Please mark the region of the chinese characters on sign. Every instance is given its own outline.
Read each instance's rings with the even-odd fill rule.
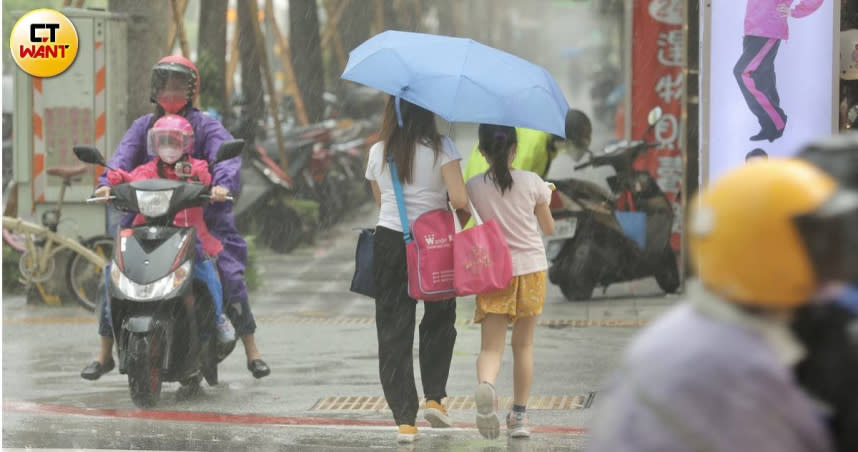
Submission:
[[[662,119],[646,139],[658,141],[661,145],[638,158],[636,168],[649,171],[671,203],[675,214],[671,240],[671,244],[675,250],[679,249],[681,241],[682,222],[680,194],[683,182],[683,164],[681,136],[682,125],[682,96],[685,89],[683,34],[682,22],[683,6],[681,0],[635,0],[633,21],[632,84],[631,108],[632,138],[642,137],[648,126],[646,120],[647,114],[653,107],[660,106],[663,111]]]

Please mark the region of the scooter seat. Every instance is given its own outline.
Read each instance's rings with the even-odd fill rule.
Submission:
[[[73,166],[51,167],[46,170],[47,174],[54,176],[60,177],[65,179],[69,179],[83,174],[87,172],[88,166],[83,164]]]

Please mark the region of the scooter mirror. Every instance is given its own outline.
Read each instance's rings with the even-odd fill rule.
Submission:
[[[651,126],[655,125],[659,121],[663,115],[663,109],[659,106],[655,106],[648,114],[648,124]]]
[[[79,160],[85,163],[101,165],[102,166],[106,166],[106,163],[103,157],[96,148],[89,146],[73,146],[73,151]]]
[[[852,129],[858,127],[858,105],[854,105],[848,109],[846,120],[847,118],[846,129]]]
[[[227,160],[237,157],[242,153],[245,143],[243,139],[235,139],[237,140],[232,140],[222,143],[218,149],[216,156],[215,164]]]

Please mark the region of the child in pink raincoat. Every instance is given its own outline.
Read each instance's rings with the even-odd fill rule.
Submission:
[[[157,120],[148,134],[148,149],[155,157],[148,162],[137,167],[129,173],[121,169],[109,170],[107,174],[108,182],[113,185],[135,181],[161,178],[165,179],[197,182],[211,186],[212,176],[205,160],[195,159],[190,156],[194,138],[191,124],[183,117],[178,115],[168,114]],[[217,275],[213,260],[223,249],[221,242],[209,232],[204,220],[202,207],[193,207],[177,212],[173,223],[179,227],[194,227],[205,258],[194,265],[194,277],[205,282],[211,293],[215,310],[218,341],[223,343],[235,341],[235,333],[231,324],[223,312],[223,290]],[[138,214],[134,220],[134,225],[144,224],[143,216]]]

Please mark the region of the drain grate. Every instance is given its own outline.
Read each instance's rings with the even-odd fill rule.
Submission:
[[[390,411],[383,396],[341,396],[339,397],[328,397],[319,399],[310,411]],[[527,406],[528,410],[576,410],[590,408],[595,397],[596,392],[591,392],[584,395],[570,396],[534,396],[529,399]],[[448,410],[472,410],[476,408],[473,396],[465,396],[463,397],[446,397],[444,404]],[[501,397],[498,401],[498,407],[505,409],[511,409],[512,403],[512,397]],[[421,397],[420,406],[422,410],[425,401]]]

